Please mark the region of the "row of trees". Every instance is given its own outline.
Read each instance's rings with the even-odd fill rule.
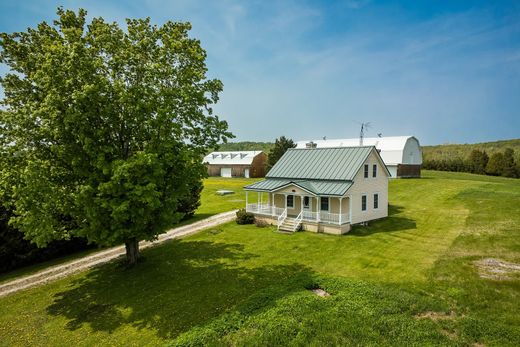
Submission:
[[[515,162],[514,150],[510,148],[506,148],[503,152],[498,152],[494,153],[490,156],[484,151],[474,149],[466,159],[458,158],[439,160],[425,160],[423,164],[423,168],[428,169],[446,171],[464,172],[516,178],[520,177],[520,162]]]

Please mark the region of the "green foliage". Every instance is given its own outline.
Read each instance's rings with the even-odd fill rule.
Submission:
[[[485,151],[481,151],[477,149],[475,149],[471,151],[471,152],[468,159],[470,168],[472,173],[483,174],[485,174],[486,167],[489,160],[489,158],[486,152]]]
[[[125,271],[114,271],[120,264],[113,262],[56,282],[0,298],[0,337],[5,345],[63,345],[75,340],[84,345],[171,345],[296,346],[305,345],[430,346],[520,346],[520,300],[520,279],[498,280],[481,277],[475,262],[489,257],[519,264],[520,240],[520,213],[517,201],[520,193],[520,181],[496,177],[424,170],[422,179],[392,180],[389,185],[390,216],[364,227],[355,227],[348,235],[336,236],[305,232],[290,235],[274,233],[275,227],[261,228],[232,222],[179,240],[174,240],[145,250],[146,261],[138,267]],[[203,193],[203,201],[210,198],[214,201],[210,209],[203,204],[200,209],[207,211],[214,210],[222,197]],[[332,295],[322,299],[306,289],[318,286]],[[223,179],[204,181],[211,189],[224,186]]]
[[[248,212],[247,213],[245,209],[241,209],[236,212],[236,223],[240,225],[248,224],[252,224],[255,222],[255,218],[253,213]]]
[[[284,136],[280,136],[282,137],[276,139],[275,142],[274,146],[271,150],[268,155],[268,169],[272,168],[288,149],[296,147],[296,145],[293,141],[292,139],[289,139]]]
[[[437,161],[458,158],[464,159],[469,157],[472,150],[485,151],[490,157],[493,153],[502,152],[507,148],[512,148],[516,154],[516,162],[520,161],[520,139],[510,139],[512,140],[507,140],[470,144],[446,144],[431,146],[422,146],[423,160],[433,160]]]
[[[443,171],[468,172],[480,174],[486,174],[494,176],[515,177],[520,177],[520,172],[517,168],[517,161],[515,163],[514,150],[510,148],[506,148],[504,152],[495,152],[489,158],[485,151],[481,151],[477,149],[472,150],[468,157],[464,160],[461,158],[455,157],[447,159],[427,159],[423,160],[423,168]]]
[[[181,198],[178,203],[178,212],[183,213],[183,220],[187,220],[193,217],[196,211],[199,207],[201,203],[200,198],[201,200],[201,194],[203,189],[203,185],[202,181],[198,180],[190,184],[190,188],[187,195]]]
[[[486,173],[490,175],[497,176],[501,176],[504,171],[505,165],[504,157],[503,153],[497,152],[499,153],[496,153],[492,154],[486,167]]]
[[[53,259],[94,247],[93,245],[88,245],[85,239],[77,238],[73,238],[69,240],[59,240],[51,242],[44,248],[38,248],[35,245],[24,239],[24,234],[7,224],[9,220],[12,216],[12,212],[0,205],[0,274],[24,266]]]
[[[193,192],[193,187],[206,173],[199,159],[210,148],[232,136],[227,130],[227,123],[213,115],[212,108],[222,90],[222,82],[206,78],[206,54],[198,40],[188,37],[191,24],[167,22],[161,26],[151,25],[149,19],[127,20],[126,32],[115,23],[107,23],[101,18],[95,18],[86,26],[86,10],[76,12],[60,9],[54,25],[42,23],[26,32],[0,35],[1,61],[12,70],[0,81],[5,91],[2,115],[0,122],[1,186],[11,196],[16,216],[11,220],[28,238],[40,246],[44,246],[53,240],[81,236],[102,245],[118,244],[132,239],[151,240],[182,217],[180,201]]]

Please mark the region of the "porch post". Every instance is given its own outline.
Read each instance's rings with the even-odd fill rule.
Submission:
[[[275,208],[276,210],[275,201],[275,194],[277,193],[272,193],[273,197],[272,198],[273,203],[272,201],[271,211],[271,215],[274,216],[276,215]]]
[[[246,198],[245,196],[246,209],[247,211],[248,199],[248,192],[246,189]]]
[[[319,202],[319,198],[320,197],[316,196],[316,202],[317,200],[316,206],[316,210],[317,222],[320,222],[320,209],[321,207]]]
[[[349,195],[349,224],[352,224],[352,195]]]
[[[342,201],[343,197],[339,197],[339,225],[343,224],[342,223]]]

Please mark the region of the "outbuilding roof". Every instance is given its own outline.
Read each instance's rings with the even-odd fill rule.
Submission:
[[[419,142],[414,136],[391,136],[389,137],[381,137],[363,138],[363,146],[375,146],[380,152],[381,157],[387,165],[408,164],[422,164],[422,155]],[[348,138],[346,139],[332,139],[305,141],[298,141],[296,148],[306,148],[307,144],[311,142],[318,148],[349,147],[360,146],[360,138]],[[410,162],[410,151],[415,151],[418,153],[414,153],[414,157]]]
[[[222,165],[251,165],[255,157],[264,152],[260,151],[235,151],[231,152],[213,152],[204,157],[203,163],[207,164]]]

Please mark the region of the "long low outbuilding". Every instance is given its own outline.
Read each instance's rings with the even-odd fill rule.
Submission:
[[[267,155],[262,151],[235,151],[231,152],[213,152],[204,157],[203,162],[207,166],[209,176],[232,177],[238,177],[255,178],[264,177],[265,175],[267,160]]]
[[[422,152],[420,144],[417,138],[413,136],[392,136],[387,137],[363,138],[362,143],[359,138],[337,139],[332,139],[305,141],[297,141],[297,148],[327,148],[338,147],[373,146],[378,150],[390,173],[392,178],[412,178],[421,176]]]

